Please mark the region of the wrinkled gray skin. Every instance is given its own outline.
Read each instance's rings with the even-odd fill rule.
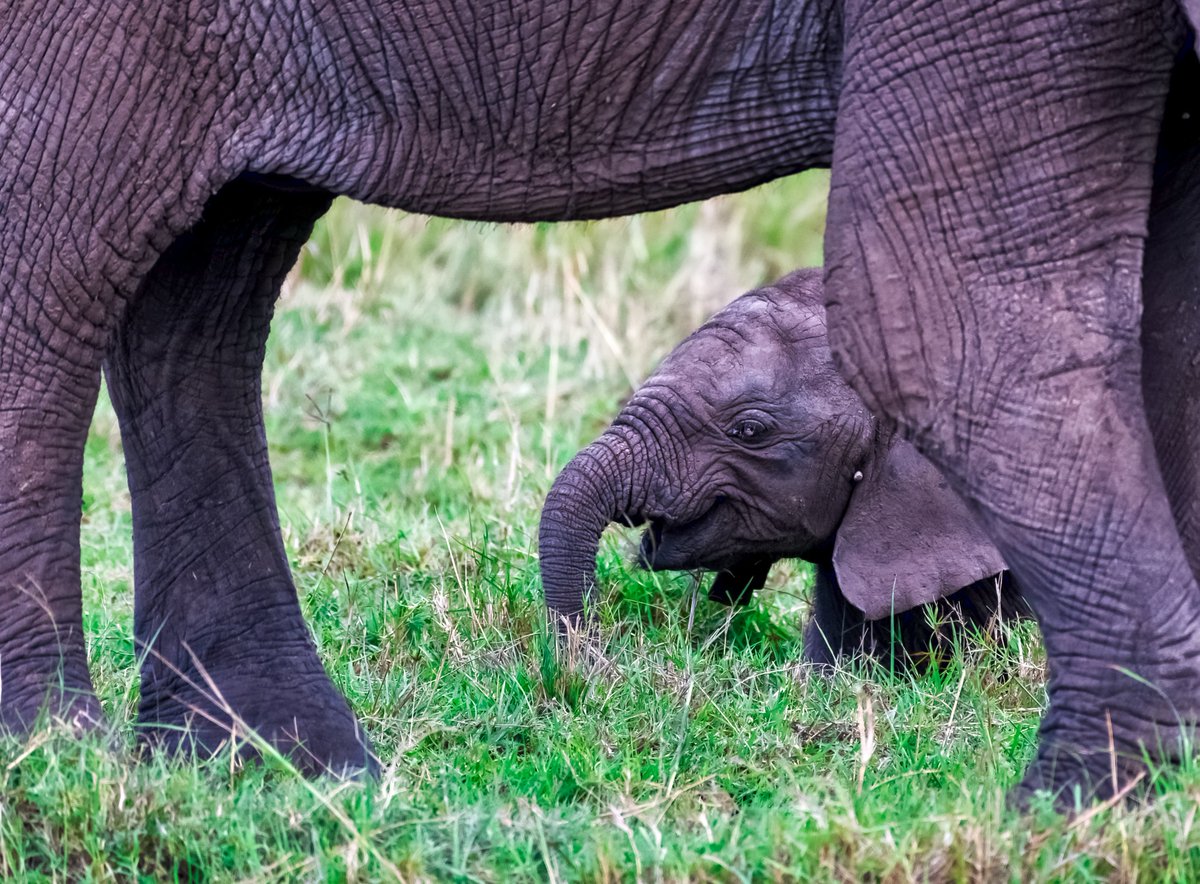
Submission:
[[[1179,348],[1200,337],[1195,290],[1195,85],[1179,78],[1172,110],[1163,112],[1173,73],[1193,61],[1180,9],[1165,0],[954,0],[930,5],[894,0],[686,0],[545,0],[511,4],[457,0],[180,0],[170,3],[15,0],[0,8],[0,725],[23,731],[43,706],[86,727],[103,718],[90,684],[82,630],[79,563],[82,451],[104,364],[126,444],[134,522],[136,643],[144,655],[139,722],[147,741],[215,748],[237,718],[312,770],[363,767],[369,755],[350,710],[323,672],[295,596],[275,510],[258,397],[263,341],[282,276],[333,193],[445,216],[518,221],[594,217],[654,208],[744,187],[809,166],[833,164],[825,263],[831,350],[850,384],[948,477],[1015,572],[1044,632],[1051,667],[1050,702],[1026,785],[1112,790],[1140,771],[1143,748],[1158,759],[1177,755],[1181,725],[1200,714],[1200,546],[1195,449],[1200,430],[1174,394],[1197,372]]]
[[[709,598],[728,604],[744,604],[763,584],[773,561],[797,556],[818,566],[812,613],[805,634],[804,657],[825,666],[845,654],[862,651],[883,661],[924,662],[945,650],[953,632],[929,630],[927,613],[986,629],[1026,610],[1010,581],[1001,597],[995,583],[1005,563],[977,521],[928,460],[874,418],[837,372],[828,344],[820,270],[804,270],[736,299],[675,348],[623,408],[607,431],[569,462],[548,494],[539,531],[545,600],[554,621],[580,627],[592,595],[595,559],[601,533],[609,523],[648,524],[640,547],[640,562],[654,569],[703,569],[717,572]],[[943,599],[942,611],[926,612],[918,607]]]

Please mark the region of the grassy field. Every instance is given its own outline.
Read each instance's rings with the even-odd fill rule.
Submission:
[[[1044,809],[1024,818],[1004,810],[1004,795],[1032,753],[1044,690],[1044,662],[1035,629],[1016,629],[1002,648],[965,653],[920,678],[849,666],[832,678],[815,677],[797,663],[808,571],[781,567],[751,607],[735,615],[706,601],[692,576],[641,574],[629,566],[631,536],[613,532],[601,553],[603,636],[613,667],[599,672],[557,663],[543,625],[534,540],[540,503],[557,469],[604,426],[630,389],[695,323],[745,289],[819,257],[826,178],[812,174],[733,198],[644,217],[595,224],[517,228],[447,223],[339,203],[318,230],[286,288],[271,342],[264,393],[285,535],[305,609],[328,667],[366,725],[385,767],[377,783],[305,782],[280,761],[242,769],[229,756],[199,763],[131,757],[137,688],[132,632],[130,518],[116,420],[102,401],[88,446],[83,535],[86,622],[97,686],[117,733],[80,743],[52,729],[0,745],[0,876],[25,880],[448,880],[1183,881],[1200,879],[1199,775],[1193,766],[1156,777],[1154,803],[1062,819]]]

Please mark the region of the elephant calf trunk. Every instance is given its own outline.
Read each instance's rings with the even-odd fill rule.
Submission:
[[[560,629],[566,626],[578,627],[583,624],[593,595],[597,554],[601,536],[609,523],[622,519],[630,519],[636,511],[631,490],[630,449],[621,438],[610,432],[605,434],[577,454],[557,477],[546,499],[539,526],[539,553],[545,600],[550,617]]]

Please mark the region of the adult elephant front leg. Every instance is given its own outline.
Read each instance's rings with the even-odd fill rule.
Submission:
[[[1007,4],[964,2],[917,7],[853,0],[846,8],[847,45],[828,229],[830,335],[848,377],[872,407],[892,417],[975,506],[1030,600],[1044,634],[1050,667],[1049,708],[1042,722],[1039,751],[1023,786],[1060,791],[1075,784],[1100,795],[1120,788],[1142,770],[1142,754],[1171,759],[1179,750],[1181,730],[1200,710],[1200,595],[1178,535],[1154,454],[1141,388],[1140,275],[1156,138],[1171,67],[1183,39],[1174,9],[1152,0],[1093,5],[1086,11],[1057,3]]]
[[[366,743],[347,704],[323,670],[299,606],[279,528],[261,412],[261,366],[273,306],[283,278],[330,198],[324,193],[286,190],[237,180],[212,197],[200,221],[164,252],[132,303],[110,351],[106,373],[121,425],[133,504],[135,563],[135,636],[143,658],[139,719],[150,742],[210,752],[250,728],[309,772],[357,770],[371,765]]]

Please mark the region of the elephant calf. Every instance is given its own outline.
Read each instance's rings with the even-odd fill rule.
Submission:
[[[816,565],[815,600],[803,643],[806,660],[828,665],[844,654],[860,651],[884,660],[895,648],[900,661],[919,661],[944,649],[952,634],[930,624],[968,622],[987,628],[999,620],[1029,613],[999,554],[962,501],[917,449],[879,424],[835,369],[827,341],[820,271],[802,270],[735,300],[675,348],[623,408],[610,427],[568,464],[551,488],[540,522],[540,549],[546,602],[553,618],[578,625],[592,587],[599,539],[608,522],[648,524],[639,549],[642,563],[654,569],[705,569],[717,572],[708,597],[727,604],[746,604],[778,558],[799,557]],[[941,608],[928,617],[930,602]]]

